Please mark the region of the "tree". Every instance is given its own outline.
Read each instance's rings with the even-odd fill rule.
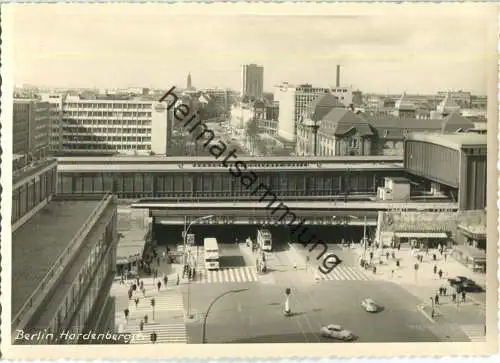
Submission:
[[[259,133],[258,121],[254,116],[253,118],[249,119],[246,124],[246,133],[248,137],[249,138],[253,154],[255,151],[255,143]]]

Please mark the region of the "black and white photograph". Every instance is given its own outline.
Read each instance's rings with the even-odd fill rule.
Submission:
[[[371,355],[371,349],[387,350],[385,343],[408,343],[415,354],[468,352],[479,355],[497,349],[497,248],[495,156],[497,112],[497,7],[490,4],[371,5],[327,4],[259,4],[177,5],[144,4],[2,4],[2,150],[2,350],[23,358],[34,347],[50,356],[64,349],[65,358],[73,358],[73,348],[92,345],[78,354],[107,354],[114,358],[145,358],[148,351],[164,358],[177,351],[187,356],[204,345],[221,345],[236,354],[265,355],[287,342],[291,352],[302,342],[313,347],[304,355]]]

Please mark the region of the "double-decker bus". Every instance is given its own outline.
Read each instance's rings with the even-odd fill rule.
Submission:
[[[207,270],[218,270],[220,266],[219,263],[219,252],[218,243],[216,238],[204,238],[204,250],[205,266]]]
[[[257,243],[261,250],[264,251],[271,251],[272,249],[272,236],[269,230],[265,229],[259,229],[257,232]]]

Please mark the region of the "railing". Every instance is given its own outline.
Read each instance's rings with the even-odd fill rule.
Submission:
[[[104,196],[99,204],[94,209],[90,215],[76,233],[65,250],[60,255],[42,280],[12,320],[11,326],[13,330],[18,326],[30,309],[37,308],[44,296],[42,294],[51,288],[55,281],[59,276],[57,272],[62,269],[74,252],[80,245],[79,240],[87,228],[93,221],[96,215],[98,215],[108,204],[105,200],[111,200],[112,195],[108,193]]]

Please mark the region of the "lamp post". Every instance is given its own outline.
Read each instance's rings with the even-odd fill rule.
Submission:
[[[204,316],[204,318],[202,326],[202,344],[206,344],[206,325],[208,316],[213,305],[220,299],[229,294],[233,293],[237,293],[249,290],[246,288],[247,289],[242,289],[230,290],[225,292],[218,296],[210,303]]]
[[[187,244],[187,235],[191,226],[196,223],[200,221],[212,218],[215,215],[209,215],[197,218],[191,222],[189,224],[187,227],[184,231],[184,264],[188,263],[187,258],[187,250],[186,252]],[[187,311],[187,316],[190,320],[193,316],[191,313],[190,289],[190,279],[188,275],[188,284],[187,303],[188,306]],[[186,225],[186,216],[185,218],[185,227]]]

